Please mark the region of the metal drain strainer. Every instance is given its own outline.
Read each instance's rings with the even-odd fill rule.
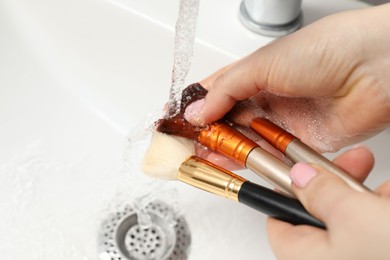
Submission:
[[[99,235],[100,257],[103,260],[158,260],[162,259],[171,260],[183,260],[187,259],[191,240],[188,226],[183,217],[176,215],[173,209],[163,202],[157,201],[149,204],[144,211],[149,219],[149,225],[146,226],[139,223],[137,214],[134,209],[128,206],[121,212],[110,215],[108,219],[103,223],[100,236]]]

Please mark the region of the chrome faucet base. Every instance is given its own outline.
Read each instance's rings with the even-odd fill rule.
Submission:
[[[239,15],[239,19],[245,27],[254,32],[265,36],[276,37],[280,37],[291,33],[297,30],[302,26],[303,18],[302,12],[299,12],[298,16],[290,22],[281,24],[268,23],[264,22],[260,22],[253,20],[249,14],[243,0],[240,5]]]

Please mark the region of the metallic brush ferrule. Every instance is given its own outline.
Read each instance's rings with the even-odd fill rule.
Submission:
[[[254,131],[258,133],[275,148],[284,153],[287,147],[296,137],[291,134],[270,121],[266,119],[262,118],[256,118],[251,124],[250,126]]]
[[[235,162],[242,166],[245,166],[247,157],[252,149],[258,146],[257,144],[245,136],[235,129],[221,122],[217,122],[210,125],[209,129],[200,131],[198,135],[198,141],[202,144],[211,149],[217,151],[226,156],[230,158],[235,160]]]
[[[190,158],[183,162],[178,171],[177,178],[178,179],[183,182],[198,188],[212,193],[238,202],[238,193],[242,185],[246,181],[245,179],[226,170],[205,160],[195,156],[191,156]]]

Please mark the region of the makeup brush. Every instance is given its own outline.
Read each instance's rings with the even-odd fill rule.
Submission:
[[[357,181],[325,157],[318,153],[307,145],[302,142],[295,136],[265,118],[255,118],[250,125],[251,129],[253,130],[272,145],[284,154],[292,161],[296,163],[301,162],[314,163],[334,174],[342,179],[352,188],[361,192],[366,191],[370,191],[367,187]]]
[[[198,188],[212,193],[244,204],[254,209],[270,216],[296,225],[301,224],[309,225],[325,229],[324,224],[309,214],[298,200],[290,198],[272,190],[248,181],[240,176],[234,174],[201,158],[194,156],[194,146],[193,141],[180,137],[165,134],[155,131],[152,138],[151,144],[148,149],[142,164],[142,168],[145,174],[154,177],[169,179],[177,179],[183,182]]]
[[[156,130],[160,132],[172,135],[180,136],[194,140],[209,148],[222,154],[233,160],[238,164],[247,168],[253,171],[287,196],[295,197],[291,189],[291,181],[289,177],[290,167],[277,158],[273,155],[263,149],[256,143],[226,123],[222,122],[216,122],[208,125],[204,128],[198,128],[191,125],[183,119],[174,118],[176,119],[162,119],[157,123]]]
[[[256,143],[226,123],[221,121],[202,127],[196,127],[192,125],[185,119],[183,115],[187,106],[193,102],[205,96],[207,92],[200,84],[195,83],[183,90],[181,104],[180,113],[173,117],[166,117],[156,122],[156,130],[163,133],[179,136],[198,141],[205,146],[224,155],[233,160],[240,165],[246,167],[256,173],[284,194],[291,197],[296,197],[291,190],[291,181],[289,177],[290,167],[285,164],[273,155],[264,150]]]

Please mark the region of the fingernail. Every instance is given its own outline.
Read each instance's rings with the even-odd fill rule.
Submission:
[[[304,188],[311,179],[317,174],[317,170],[309,165],[309,164],[298,162],[300,163],[297,163],[291,168],[290,173],[290,177],[292,181],[296,186],[300,188]]]
[[[187,107],[184,114],[184,118],[189,122],[192,124],[197,125],[203,125],[204,123],[204,121],[201,115],[202,115],[202,108],[205,102],[205,101],[203,98],[192,103],[188,106]]]

